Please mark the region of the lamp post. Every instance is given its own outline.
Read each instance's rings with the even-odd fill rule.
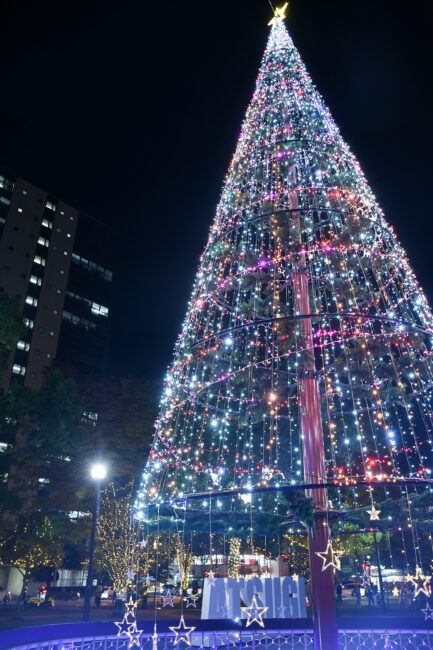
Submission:
[[[89,556],[88,571],[85,595],[83,615],[83,621],[85,622],[89,620],[90,603],[93,580],[93,561],[97,523],[99,517],[100,501],[100,491],[101,481],[105,478],[107,473],[106,466],[100,462],[92,464],[90,472],[92,478],[95,482],[95,499],[92,520],[92,525],[90,541]]]

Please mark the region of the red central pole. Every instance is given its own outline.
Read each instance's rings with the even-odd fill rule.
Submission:
[[[314,500],[314,525],[308,532],[315,646],[316,650],[339,650],[339,640],[333,570],[332,565],[322,572],[323,560],[315,553],[326,551],[331,536],[327,519],[328,509],[327,488],[308,490],[306,494]],[[319,382],[316,373],[314,354],[312,324],[310,318],[302,318],[302,332],[305,345],[308,351],[308,359],[299,370],[299,398],[300,418],[303,441],[304,477],[305,482],[322,483],[326,481],[324,444],[320,402]],[[309,297],[308,276],[305,265],[306,259],[301,240],[301,251],[294,262],[293,281],[295,312],[304,315],[311,314]],[[298,206],[298,197],[294,192],[291,197],[291,208],[295,210]],[[297,212],[296,225],[300,230],[300,220]]]

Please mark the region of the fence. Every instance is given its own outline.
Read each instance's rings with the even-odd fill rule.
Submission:
[[[314,648],[313,635],[312,630],[282,630],[264,629],[256,630],[240,629],[242,630],[195,631],[190,634],[191,650],[309,650]],[[341,650],[357,650],[361,648],[379,650],[404,648],[406,650],[433,649],[433,630],[385,630],[362,630],[348,629],[340,631]],[[12,650],[128,650],[128,639],[116,636],[115,634],[99,636],[88,636],[34,642],[16,645],[4,645],[4,632],[0,648]],[[187,646],[183,641],[176,645],[174,633],[162,632],[158,634],[157,643],[158,650],[174,650],[180,648],[184,650]],[[141,650],[153,650],[153,633],[146,631],[140,635]],[[14,629],[15,637],[19,636]]]

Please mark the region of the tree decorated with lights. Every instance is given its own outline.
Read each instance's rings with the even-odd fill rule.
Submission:
[[[403,249],[377,203],[361,169],[312,82],[284,24],[284,8],[276,10],[256,84],[197,273],[188,310],[165,383],[154,440],[135,505],[139,520],[182,508],[183,526],[194,528],[201,518],[215,531],[223,520],[241,538],[243,527],[259,536],[266,533],[266,524],[285,534],[301,523],[308,529],[311,578],[316,633],[325,616],[331,636],[336,634],[336,619],[332,609],[334,568],[339,568],[342,552],[332,545],[331,533],[356,522],[360,529],[391,529],[396,516],[404,548],[411,544],[413,568],[422,567],[419,536],[423,534],[423,516],[411,512],[414,499],[432,503],[428,478],[432,461],[432,314]]]
[[[17,604],[17,610],[19,614],[23,607],[30,578],[38,570],[48,567],[58,568],[63,558],[63,546],[59,536],[59,530],[56,530],[56,522],[38,512],[34,517],[28,517],[17,522],[13,530],[3,530],[0,534],[0,561],[3,565],[17,568],[21,574],[23,579],[20,595]]]
[[[127,583],[132,583],[139,570],[139,545],[137,528],[131,525],[130,509],[133,484],[131,482],[120,488],[111,483],[101,492],[101,510],[98,522],[98,539],[96,555],[100,566],[105,569],[110,577],[114,589],[118,592],[126,591]]]

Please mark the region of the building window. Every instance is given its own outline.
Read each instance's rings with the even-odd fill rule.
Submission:
[[[97,315],[101,315],[105,317],[108,317],[109,311],[108,307],[102,305],[96,304],[98,303],[92,302],[91,312]]]
[[[42,221],[42,225],[50,229],[54,228],[53,227],[53,222],[45,218]]]
[[[31,305],[35,307],[37,307],[38,303],[38,299],[31,296],[27,296],[26,299],[26,304]]]
[[[6,197],[2,196],[0,198],[0,202],[1,202],[7,205],[10,205],[11,200]]]
[[[20,365],[15,363],[12,368],[12,372],[15,374],[23,376],[25,375],[26,370],[25,366]]]
[[[67,311],[63,311],[63,315],[62,316],[64,320],[68,320],[74,325],[79,325],[83,326],[86,330],[91,329],[96,329],[96,324],[91,322],[86,319],[80,317]]]
[[[54,331],[50,331],[50,336],[54,336]]]
[[[79,295],[69,291],[66,291],[67,296],[71,297],[78,301],[86,303],[90,308],[92,313],[97,315],[101,315],[107,317],[109,313],[109,308],[105,306],[101,305]]]
[[[18,211],[20,213],[24,212],[23,211],[23,209],[22,208],[18,208],[17,212]]]
[[[46,356],[49,360],[50,359],[52,355],[50,354],[52,353],[47,353]]]
[[[39,277],[35,275],[31,275],[30,278],[30,283],[34,284],[38,286],[41,286],[42,282],[42,279]]]
[[[50,201],[47,201],[45,207],[53,211],[56,211],[56,205]]]
[[[53,314],[58,315],[58,311],[59,310],[55,309],[53,310]]]
[[[6,219],[4,217],[0,216],[0,223],[4,224],[6,223]]]
[[[19,340],[17,343],[17,348],[26,352],[28,352],[30,347],[30,345],[29,343],[22,340]]]
[[[25,326],[29,328],[29,329],[33,329],[34,325],[34,321],[28,318],[23,318]]]
[[[108,281],[112,281],[113,273],[109,270],[102,267],[93,262],[86,259],[86,258],[82,257],[75,253],[72,253],[72,261],[78,264],[84,268],[90,271],[98,273],[104,280]]]
[[[22,193],[23,195],[27,195],[27,191],[25,190],[23,190]]]
[[[38,255],[37,254],[34,258],[34,263],[39,264],[43,266],[47,265],[46,264],[46,260],[40,256]]]
[[[38,239],[38,244],[48,247],[50,243],[49,240],[41,236]]]

